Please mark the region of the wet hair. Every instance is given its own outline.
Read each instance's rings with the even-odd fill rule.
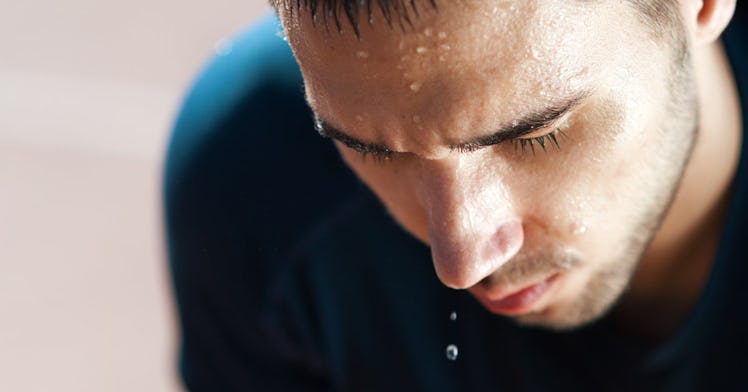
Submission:
[[[362,14],[366,17],[366,21],[370,26],[374,24],[373,12],[375,7],[379,9],[390,27],[398,27],[404,31],[408,27],[412,27],[413,19],[418,17],[421,12],[432,11],[438,11],[437,0],[269,0],[272,7],[277,11],[282,7],[291,12],[305,10],[309,11],[314,25],[321,19],[326,28],[333,22],[339,33],[342,33],[344,20],[351,26],[356,36],[360,38],[360,18]],[[672,30],[679,20],[677,5],[678,0],[625,0],[642,18],[643,23],[657,36],[662,36]],[[599,2],[605,0],[576,0],[586,2]]]
[[[366,15],[366,23],[374,25],[374,7],[379,8],[387,23],[391,28],[396,26],[404,31],[408,27],[412,27],[414,19],[419,17],[419,13],[428,11],[432,12],[438,10],[436,0],[270,0],[270,4],[277,11],[281,6],[290,12],[308,10],[315,25],[320,18],[326,27],[333,22],[339,33],[343,31],[342,21],[344,17],[353,29],[356,36],[360,37],[360,15]]]

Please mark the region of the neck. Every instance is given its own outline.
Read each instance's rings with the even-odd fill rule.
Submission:
[[[719,42],[693,51],[695,75],[699,92],[700,119],[699,132],[692,156],[685,170],[683,179],[661,227],[647,250],[627,292],[612,315],[615,324],[648,340],[661,340],[672,334],[682,323],[702,293],[711,269],[727,211],[732,180],[739,160],[742,128],[739,102],[731,70],[722,46]]]

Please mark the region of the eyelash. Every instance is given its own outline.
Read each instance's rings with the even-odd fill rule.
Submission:
[[[561,150],[558,140],[557,135],[561,135],[565,137],[568,137],[562,129],[557,128],[551,132],[537,137],[527,138],[521,138],[512,140],[515,151],[521,150],[523,154],[527,152],[528,145],[534,157],[536,155],[535,146],[535,142],[546,153],[548,146],[551,145],[557,150]]]
[[[364,161],[368,155],[373,159],[375,163],[382,164],[386,163],[392,159],[394,154],[392,151],[368,151],[356,150]]]
[[[531,151],[534,157],[536,155],[535,144],[546,153],[551,145],[557,150],[561,150],[558,135],[569,137],[562,129],[558,128],[551,132],[540,136],[528,138],[519,138],[510,140],[514,147],[515,151],[525,154]],[[394,152],[390,151],[370,151],[358,149],[354,147],[350,147],[361,156],[365,160],[367,156],[371,156],[375,163],[384,164],[393,158]],[[457,152],[473,152],[483,147],[481,146],[464,146],[457,148]]]

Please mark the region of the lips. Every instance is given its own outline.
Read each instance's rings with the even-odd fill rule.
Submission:
[[[488,296],[477,294],[476,296],[484,306],[494,313],[506,315],[518,315],[530,312],[539,301],[550,289],[558,279],[560,275],[555,274],[537,283],[530,285],[508,294],[492,298]]]

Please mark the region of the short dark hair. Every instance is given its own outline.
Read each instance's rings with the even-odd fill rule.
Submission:
[[[370,25],[374,25],[373,14],[373,7],[379,8],[387,23],[391,27],[397,26],[404,31],[407,25],[412,27],[413,19],[418,17],[419,13],[428,9],[432,11],[438,10],[436,0],[270,0],[270,4],[277,11],[281,6],[290,11],[308,10],[314,24],[320,17],[326,27],[331,19],[335,24],[338,32],[342,33],[342,13],[353,29],[356,36],[360,37],[360,23],[359,19],[361,12],[365,12],[367,21]]]
[[[379,8],[384,16],[388,25],[392,27],[396,25],[403,30],[408,26],[412,26],[412,18],[417,18],[420,12],[429,9],[433,11],[438,10],[436,0],[269,0],[272,7],[277,11],[279,7],[283,7],[291,12],[305,10],[309,11],[314,24],[321,16],[322,22],[327,27],[331,20],[341,34],[343,29],[342,23],[343,15],[353,29],[356,36],[360,37],[360,23],[359,18],[363,9],[369,24],[373,24],[373,7]],[[643,23],[657,36],[661,36],[671,30],[680,21],[677,6],[677,0],[624,0],[633,7],[642,18]]]

